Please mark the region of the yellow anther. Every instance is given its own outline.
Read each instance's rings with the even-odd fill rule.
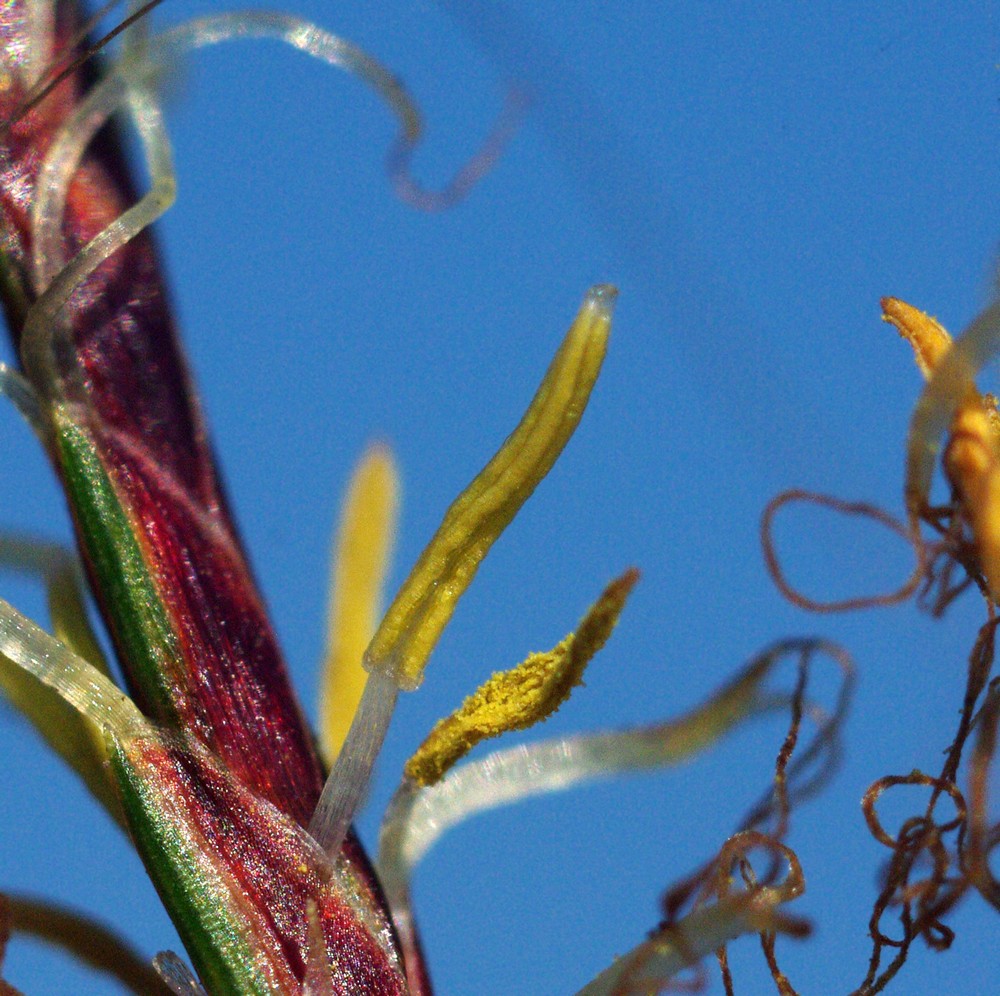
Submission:
[[[328,619],[327,650],[321,676],[320,703],[320,744],[327,763],[331,765],[339,752],[360,700],[367,678],[362,662],[364,651],[376,629],[396,527],[399,495],[399,480],[394,460],[387,446],[378,443],[367,450],[354,470],[343,504],[333,558]]]
[[[995,463],[996,457],[992,444],[993,440],[992,426],[988,414],[982,405],[966,404],[956,413],[945,454],[945,465],[949,477],[966,495],[974,494]]]
[[[53,634],[77,655],[90,663],[106,676],[110,676],[109,667],[88,619],[83,574],[75,556],[71,551],[56,544],[11,533],[0,533],[0,564],[9,569],[26,573],[43,581],[46,587]]]
[[[931,372],[950,347],[952,340],[947,331],[931,316],[898,299],[888,297],[881,299],[882,315],[883,320],[895,326],[900,335],[908,341],[913,348],[917,365],[924,377],[928,378]]]
[[[106,766],[107,754],[104,731],[99,724],[81,714],[56,691],[20,668],[9,658],[0,653],[0,690],[31,721],[46,740],[79,774],[92,792],[117,820],[122,821],[117,798],[109,782]],[[3,535],[0,539],[0,563],[37,575],[45,581],[54,635],[73,653],[90,664],[107,679],[110,673],[106,661],[88,620],[84,593],[81,587],[82,577],[72,554],[55,545],[23,537]]]
[[[81,657],[92,664],[103,674],[110,677],[110,669],[89,621],[83,595],[78,583],[74,563],[70,561],[60,564],[54,569],[47,582],[48,607],[55,636]]]
[[[365,654],[365,666],[390,675],[402,688],[413,689],[420,684],[428,657],[487,552],[552,466],[579,423],[605,356],[616,289],[601,285],[590,291],[522,420],[488,464],[448,509],[440,526],[396,596]]]
[[[628,595],[638,579],[638,572],[633,568],[611,583],[583,618],[576,632],[569,635],[548,653],[534,653],[513,669],[495,674],[448,717],[438,722],[405,769],[407,776],[422,785],[434,784],[459,760],[481,741],[514,730],[525,729],[547,718],[568,698],[572,689],[581,683],[585,667],[606,642],[615,626]]]
[[[994,600],[1000,602],[1000,420],[995,397],[980,394],[971,378],[962,388],[963,398],[954,417],[943,459],[945,474],[960,499],[972,531],[980,566]],[[897,299],[886,298],[882,300],[883,319],[893,324],[913,347],[919,369],[927,379],[950,348],[952,341],[946,330],[931,317]]]
[[[971,525],[980,566],[995,602],[1000,602],[1000,444],[995,423],[986,409],[986,402],[981,399],[978,405],[967,404],[960,408],[955,418],[944,457],[944,464],[947,475],[959,494]]]

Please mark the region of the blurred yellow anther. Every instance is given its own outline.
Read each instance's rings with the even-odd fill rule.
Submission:
[[[398,474],[390,449],[382,443],[368,448],[355,468],[343,503],[333,557],[328,615],[327,649],[321,676],[319,733],[322,752],[328,764],[332,764],[340,750],[360,700],[367,678],[362,662],[364,651],[376,629],[396,527],[399,495]]]
[[[54,635],[82,658],[92,664],[103,674],[110,676],[109,667],[89,621],[83,595],[77,579],[75,563],[71,561],[58,564],[48,580],[47,589],[48,605]]]
[[[576,632],[569,635],[549,652],[533,654],[513,669],[493,675],[450,716],[438,722],[405,768],[406,775],[421,785],[433,785],[459,760],[481,741],[514,730],[524,729],[542,721],[558,709],[582,679],[585,668],[611,635],[628,595],[638,579],[638,571],[632,569],[610,584],[583,618]]]
[[[82,569],[71,551],[56,544],[11,533],[0,533],[0,563],[4,568],[29,574],[43,580],[46,587],[53,634],[77,655],[90,663],[106,676],[110,676],[109,667],[88,618]]]
[[[5,656],[0,655],[0,690],[29,718],[49,744],[75,769],[95,796],[116,819],[122,819],[116,794],[108,780],[105,732],[99,724],[82,715],[55,690],[40,683]],[[72,553],[56,545],[24,537],[0,534],[0,564],[38,575],[45,582],[53,631],[59,641],[107,678],[111,675],[107,663],[88,620],[81,573]]]
[[[953,420],[943,459],[945,474],[961,501],[965,515],[971,527],[981,568],[995,602],[1000,602],[1000,417],[995,397],[980,394],[971,378],[963,387],[964,395]],[[943,327],[928,315],[897,299],[883,298],[883,319],[894,325],[913,347],[918,365],[925,378],[929,378],[934,369],[951,347],[951,337]]]
[[[952,341],[950,335],[934,318],[898,299],[888,297],[881,299],[882,315],[883,320],[894,325],[900,335],[908,341],[914,350],[917,365],[924,377],[928,378],[934,368],[950,347]]]
[[[578,425],[599,372],[606,350],[616,289],[600,285],[590,291],[523,418],[493,458],[445,513],[444,519],[395,598],[365,654],[365,667],[391,676],[401,688],[412,689],[420,685],[427,660],[462,595],[470,583],[486,553],[550,469]]]

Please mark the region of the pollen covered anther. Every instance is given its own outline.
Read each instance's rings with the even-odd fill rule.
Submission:
[[[524,662],[509,670],[496,673],[448,717],[438,722],[405,768],[406,775],[421,785],[435,784],[459,760],[481,741],[515,730],[525,729],[547,718],[568,698],[573,688],[581,684],[584,670],[592,658],[605,644],[617,622],[625,601],[638,579],[638,571],[631,569],[610,584],[583,618],[576,632],[570,634],[548,653],[532,653]]]

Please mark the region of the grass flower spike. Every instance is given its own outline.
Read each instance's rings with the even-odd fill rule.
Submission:
[[[374,445],[362,457],[347,492],[335,543],[318,734],[306,723],[227,501],[208,430],[178,336],[151,225],[172,206],[179,188],[158,83],[182,54],[230,40],[277,42],[348,73],[382,100],[399,129],[386,161],[396,190],[416,209],[448,207],[491,167],[511,126],[506,112],[480,150],[441,191],[425,191],[407,171],[424,128],[416,106],[394,73],[352,43],[291,15],[257,11],[207,16],[160,32],[150,25],[151,4],[128,3],[122,22],[96,45],[87,38],[115,4],[90,21],[74,0],[10,0],[0,10],[0,295],[15,361],[0,365],[0,388],[37,434],[65,496],[77,551],[25,536],[0,536],[0,567],[35,576],[48,587],[52,634],[0,599],[0,690],[71,767],[131,841],[178,933],[186,954],[162,950],[149,962],[80,914],[37,899],[0,896],[0,968],[10,934],[28,933],[61,943],[135,992],[195,996],[431,996],[411,899],[412,871],[446,830],[477,813],[613,775],[676,765],[758,716],[787,714],[787,729],[774,754],[773,779],[727,840],[662,899],[662,915],[649,936],[581,989],[580,996],[660,990],[712,950],[727,975],[725,944],[742,934],[758,934],[772,975],[781,983],[774,951],[776,935],[805,936],[809,926],[783,910],[804,891],[804,872],[787,839],[794,804],[821,785],[836,765],[854,670],[843,650],[822,640],[789,640],[770,647],[682,716],[636,728],[552,737],[472,755],[484,742],[535,726],[563,706],[613,632],[640,574],[631,568],[610,582],[568,637],[508,670],[468,677],[466,701],[434,726],[405,768],[381,828],[377,871],[352,828],[401,693],[418,690],[435,647],[488,553],[550,471],[580,424],[606,360],[617,289],[598,283],[584,297],[520,421],[442,515],[440,524],[382,613],[399,502],[400,478],[387,444]],[[964,501],[991,591],[1000,591],[1000,491],[1000,416],[962,375],[960,395],[942,392],[954,425],[945,466]],[[912,339],[932,388],[956,355],[944,331],[900,302],[888,302],[886,316]],[[118,132],[125,124],[135,131],[149,190],[137,190]],[[838,688],[830,708],[815,700],[810,683],[823,661],[832,662]],[[92,601],[104,630],[95,635],[88,618]]]
[[[170,150],[151,82],[154,58],[237,34],[276,37],[357,73],[388,99],[402,121],[401,150],[419,137],[419,118],[393,78],[357,49],[312,27],[278,15],[206,19],[157,39],[136,26],[126,32],[122,57],[93,88],[72,58],[82,20],[72,3],[8,5],[2,25],[10,74],[3,96],[5,182],[0,186],[5,310],[25,371],[3,370],[4,391],[30,416],[64,484],[88,575],[110,631],[133,701],[117,690],[112,679],[6,607],[1,622],[4,688],[127,828],[172,915],[202,983],[212,993],[296,992],[303,987],[341,993],[397,993],[419,985],[424,972],[413,950],[405,970],[378,886],[346,822],[321,851],[307,832],[323,783],[323,770],[293,693],[221,491],[205,428],[174,329],[148,227],[175,195]],[[424,660],[483,556],[554,461],[578,422],[604,354],[612,292],[600,289],[590,298],[520,427],[453,510],[377,634],[367,660],[405,686],[416,685]],[[364,541],[347,566],[371,562],[358,594],[336,586],[351,608],[370,607],[351,636],[338,609],[333,657],[340,671],[371,635],[374,594],[385,558]],[[128,107],[143,141],[154,188],[137,200],[114,140],[100,130],[112,113]],[[81,636],[82,604],[53,612],[59,631],[99,664],[96,643]],[[391,472],[382,461],[366,491],[391,514]],[[72,67],[51,87],[50,67]],[[363,790],[366,771],[346,795]]]

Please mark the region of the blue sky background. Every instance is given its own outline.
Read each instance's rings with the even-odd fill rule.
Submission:
[[[351,463],[374,436],[392,442],[406,488],[395,580],[400,581],[451,501],[514,425],[589,285],[610,280],[622,289],[611,349],[590,409],[564,457],[490,556],[436,652],[423,688],[400,705],[360,829],[370,844],[403,762],[433,722],[487,675],[561,639],[610,577],[634,563],[644,575],[619,628],[580,690],[538,736],[648,722],[691,708],[763,646],[782,636],[818,634],[840,640],[856,656],[860,687],[846,727],[847,760],[828,790],[795,813],[790,841],[805,863],[808,891],[794,909],[816,923],[810,942],[779,942],[780,963],[803,994],[847,992],[861,982],[868,959],[867,922],[884,853],[864,829],[858,799],[879,775],[937,769],[956,722],[967,655],[984,610],[970,595],[937,622],[907,606],[843,616],[812,617],[786,604],[766,578],[757,535],[761,508],[784,487],[812,488],[901,510],[903,440],[920,382],[908,350],[879,319],[878,297],[899,295],[959,331],[986,301],[1000,232],[996,179],[999,91],[996,7],[992,3],[526,3],[395,2],[373,5],[297,0],[293,10],[351,38],[398,71],[426,112],[429,138],[415,165],[419,178],[436,186],[480,143],[513,76],[533,84],[538,101],[497,168],[462,205],[443,215],[419,215],[395,199],[381,167],[394,122],[361,85],[272,43],[243,43],[200,53],[166,83],[180,184],[180,202],[160,227],[181,318],[238,516],[302,696],[313,715],[332,521]],[[415,900],[434,977],[441,994],[571,994],[657,922],[661,891],[714,852],[767,782],[785,726],[778,720],[756,723],[697,761],[671,772],[602,784],[474,820],[446,837],[418,871]],[[129,847],[15,715],[0,710],[0,886],[44,891],[120,926],[148,953],[178,943]],[[783,518],[779,537],[790,575],[809,593],[830,597],[892,588],[909,570],[908,552],[889,534],[810,509]],[[995,914],[974,894],[954,914],[954,949],[935,956],[918,943],[891,993],[988,992],[1000,970]],[[61,500],[35,441],[8,410],[0,487],[2,525],[57,538],[69,535]],[[9,953],[9,978],[32,995],[116,991],[39,946],[17,941]],[[732,946],[738,993],[772,991],[754,941]],[[5,575],[2,595],[38,619],[45,611],[35,586]],[[207,10],[206,5],[171,0],[159,14],[161,24]],[[886,805],[887,820],[917,811],[922,793]]]

